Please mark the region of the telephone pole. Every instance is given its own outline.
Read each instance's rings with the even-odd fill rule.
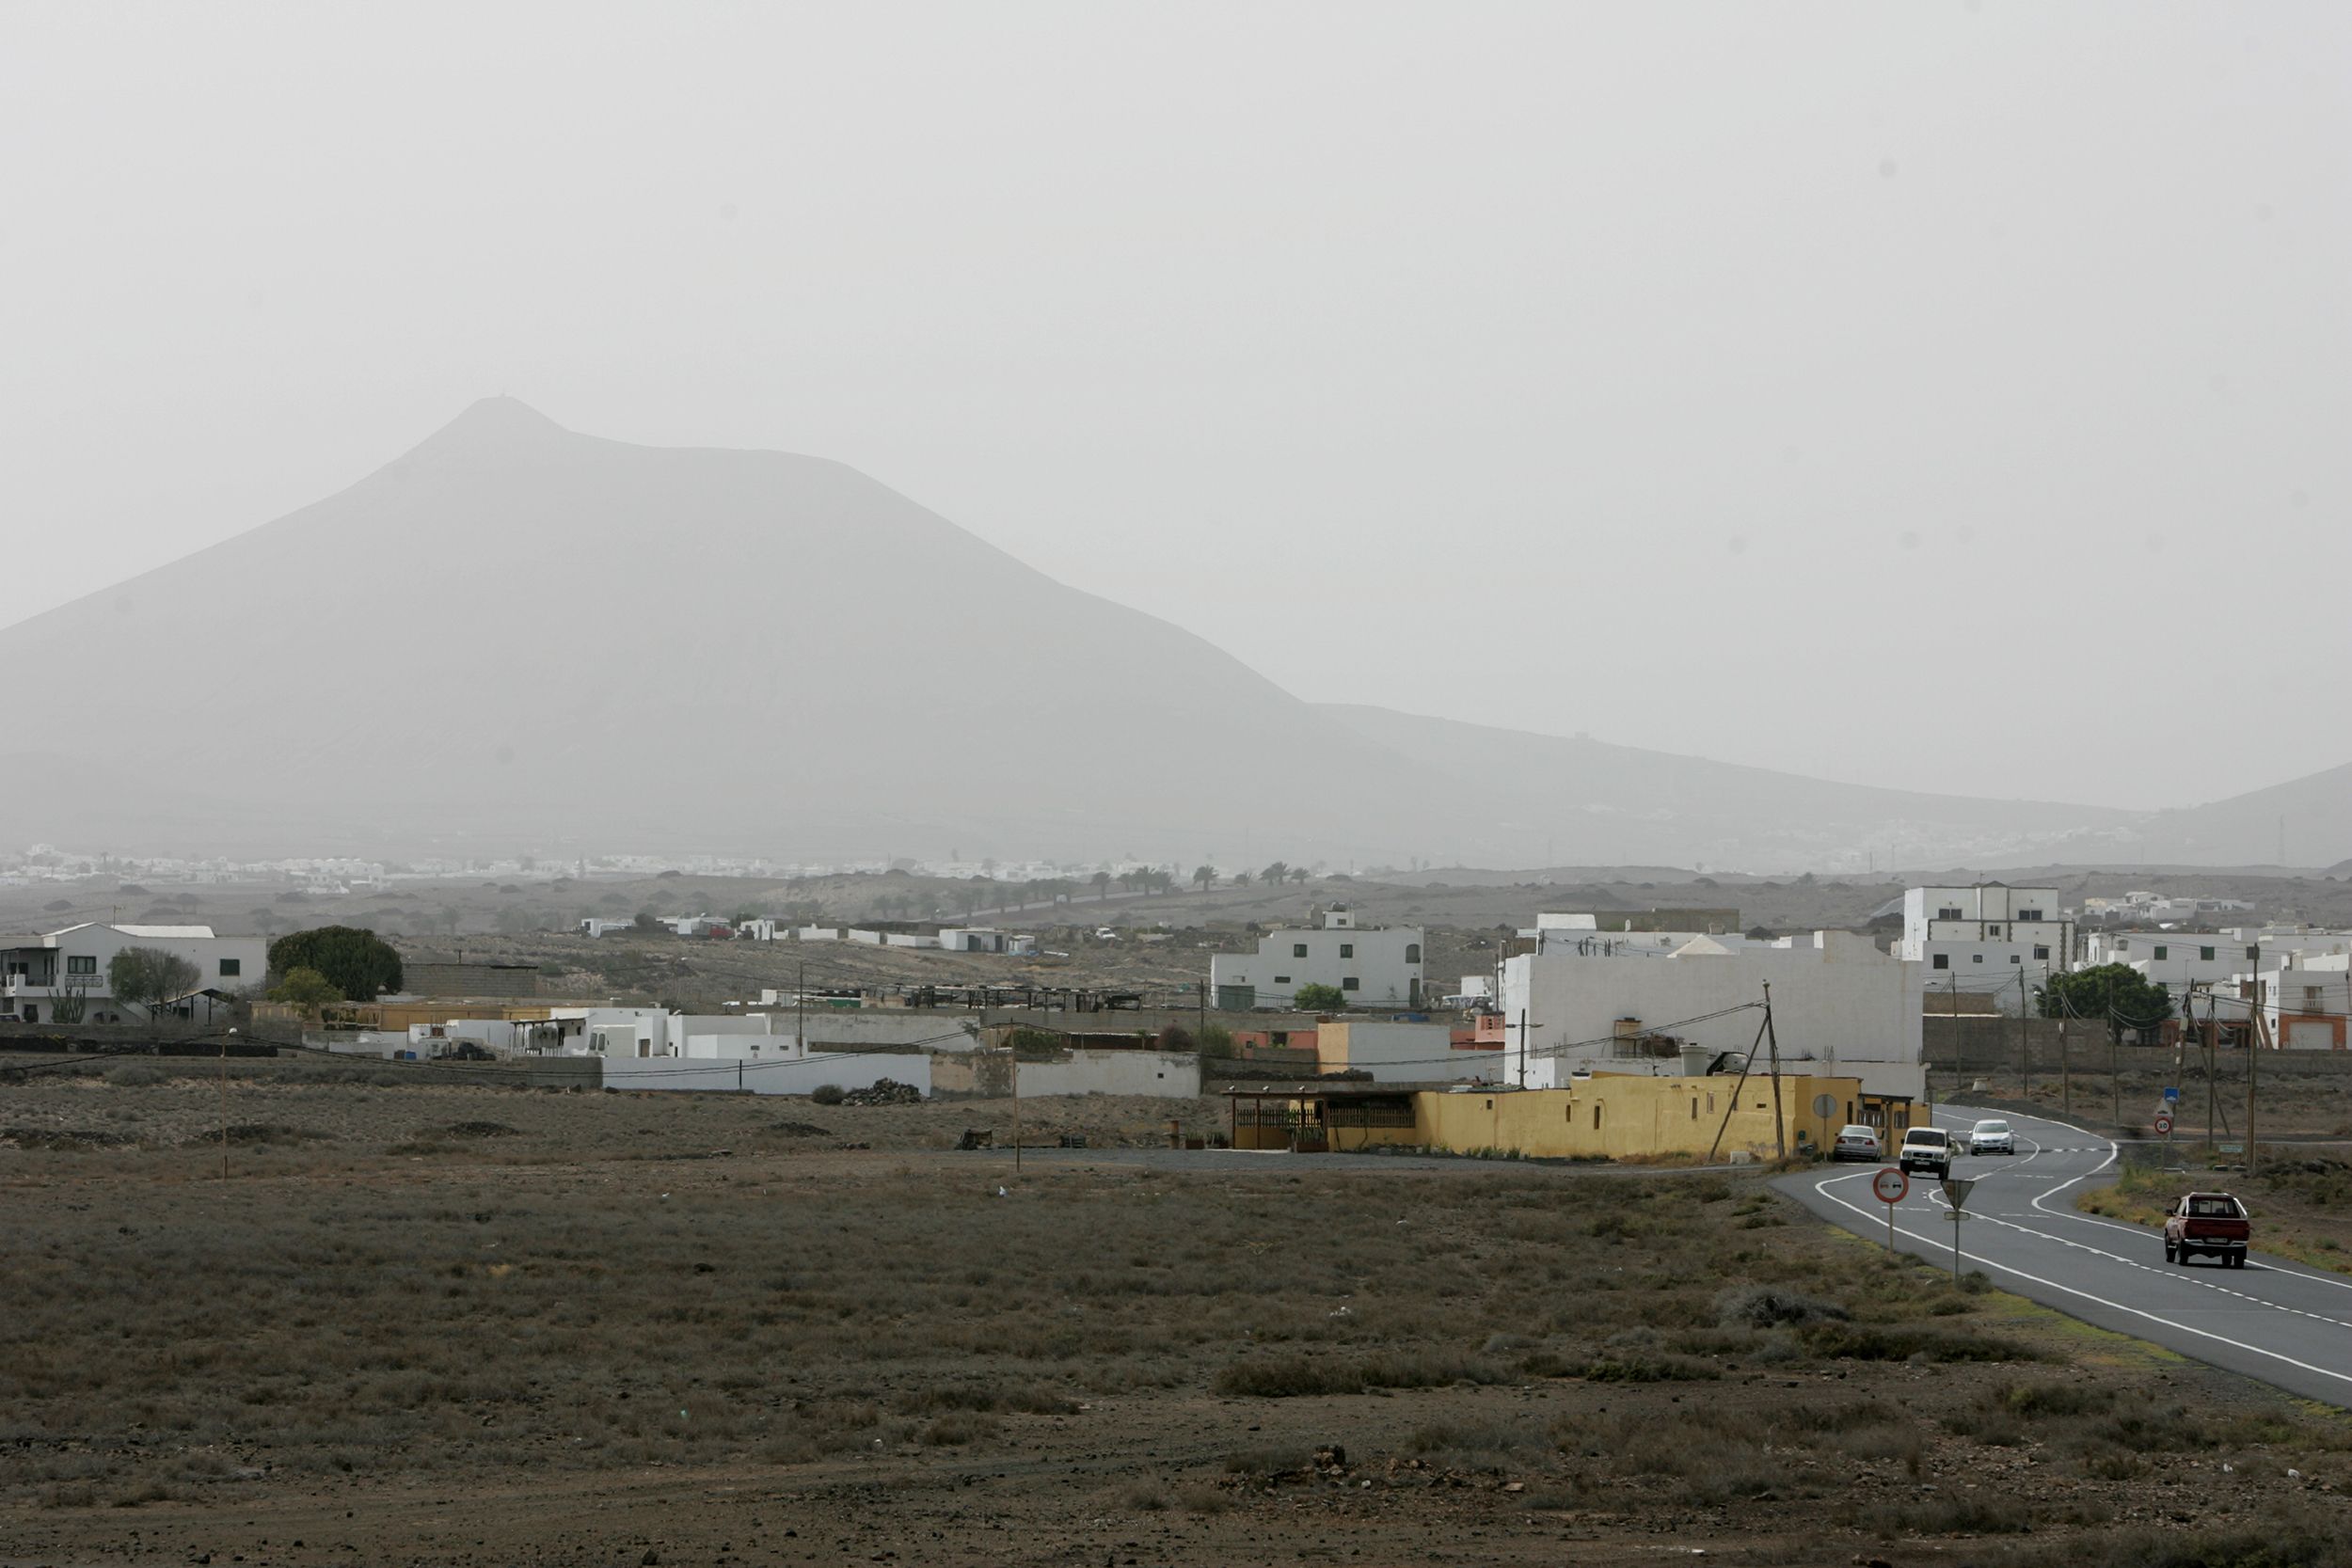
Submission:
[[[2254,985],[2252,1022],[2254,1026],[2249,1037],[2249,1055],[2246,1150],[2246,1171],[2249,1178],[2255,1174],[2258,1164],[2258,1146],[2256,1142],[2256,1095],[2259,1057],[2269,1037],[2265,1008],[2265,982],[2257,976]]]
[[[1770,982],[1764,982],[1764,1026],[1768,1044],[1775,1120],[1776,1159],[1786,1160],[1787,1155],[1786,1132],[1782,1102],[1781,1073],[1770,991]]]

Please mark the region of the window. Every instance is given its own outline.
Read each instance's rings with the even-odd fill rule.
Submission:
[[[1308,946],[1304,943],[1295,943],[1292,950],[1294,958],[1308,958]]]
[[[1343,976],[1341,983],[1343,990],[1355,990],[1359,989],[1359,978],[1356,976]]]
[[[2153,949],[2153,958],[2159,961],[2166,960],[2169,957],[2169,947],[2165,945],[2156,945]]]
[[[1339,957],[1343,959],[1352,958],[1355,955],[1354,943],[1343,942],[1339,945]]]
[[[1956,907],[1944,907],[1939,910],[1937,916],[1938,920],[1956,921],[1963,918],[1962,910]]]
[[[1406,944],[1405,961],[1409,964],[1416,964],[1422,962],[1422,948],[1419,942]]]
[[[2023,960],[2020,954],[2013,952],[2010,955],[2010,963],[2014,964],[2021,964]]]
[[[1939,953],[1931,956],[1931,967],[1936,970],[1946,970],[1949,967],[1948,955]]]
[[[223,977],[240,977],[242,972],[240,958],[222,958],[219,963],[219,974]]]
[[[1995,925],[1988,927],[1988,935],[1993,939],[1998,940],[2003,934],[2000,926]]]
[[[2319,1012],[2322,1008],[2322,988],[2318,986],[2306,986],[2303,988],[2304,1008],[2307,1012]]]
[[[2047,960],[2050,956],[2050,949],[2045,945],[2037,944],[2033,949],[2033,958],[2037,960]]]
[[[2043,919],[2043,912],[2038,908],[2019,911],[2015,918],[2020,921],[2030,922],[2038,922]]]
[[[2200,951],[2200,958],[2208,961],[2215,959],[2217,949],[2213,946],[2201,946]]]
[[[1593,1127],[1596,1132],[1600,1129],[1602,1120],[1602,1104],[1597,1101],[1593,1107]]]
[[[1291,984],[1291,976],[1285,975],[1275,975],[1273,982],[1277,986]]]
[[[1982,953],[1979,953],[1972,956],[1972,961],[1977,964],[1981,964],[1984,960],[1984,957]]]
[[[2250,945],[2246,948],[2245,957],[2251,961],[2260,958],[2261,951],[2259,945]]]
[[[66,973],[70,975],[93,976],[97,972],[97,961],[94,955],[70,955],[67,959]]]

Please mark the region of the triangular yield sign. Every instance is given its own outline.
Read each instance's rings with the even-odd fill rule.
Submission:
[[[1968,1196],[1978,1179],[1946,1178],[1941,1180],[1941,1189],[1955,1212],[1963,1209]]]

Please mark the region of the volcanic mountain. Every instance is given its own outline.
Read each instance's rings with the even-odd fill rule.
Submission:
[[[849,467],[771,451],[649,448],[570,433],[512,399],[489,399],[347,491],[125,583],[0,631],[0,657],[57,676],[52,711],[0,743],[0,800],[15,834],[97,848],[272,853],[723,851],[791,859],[946,854],[1224,861],[1663,862],[1785,868],[1877,846],[1883,863],[2018,854],[2089,860],[2133,818],[2098,808],[1965,800],[1849,786],[1682,757],[1299,701],[1190,632],[1058,583]]]

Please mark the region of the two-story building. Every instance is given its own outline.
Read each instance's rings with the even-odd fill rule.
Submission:
[[[1360,927],[1348,906],[1335,905],[1323,911],[1316,928],[1278,928],[1260,940],[1255,954],[1213,956],[1211,966],[1211,987],[1219,1009],[1289,1008],[1300,988],[1317,984],[1337,989],[1351,1006],[1415,1007],[1422,1004],[1423,931],[1418,927]]]
[[[119,1002],[109,985],[109,968],[116,955],[127,948],[156,948],[190,961],[197,977],[175,1011],[186,1016],[209,1009],[210,1002],[194,1000],[202,991],[231,993],[263,984],[267,962],[267,940],[259,936],[223,937],[205,925],[160,926],[87,923],[34,938],[0,939],[0,1015],[27,1022],[118,1022],[146,1021],[148,1010]]]

